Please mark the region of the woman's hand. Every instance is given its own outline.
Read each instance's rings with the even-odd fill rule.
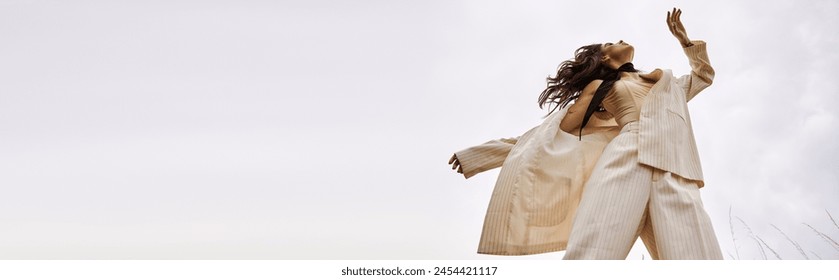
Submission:
[[[452,170],[457,169],[457,173],[463,173],[462,168],[459,161],[456,156],[456,154],[453,154],[448,163],[448,164],[452,164]]]
[[[666,22],[670,31],[679,41],[683,47],[688,47],[692,45],[686,33],[685,27],[683,25],[680,20],[681,10],[674,7],[672,13],[668,10]]]

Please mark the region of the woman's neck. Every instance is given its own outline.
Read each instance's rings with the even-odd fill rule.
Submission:
[[[640,78],[638,72],[620,72],[620,79],[623,79],[640,80]]]

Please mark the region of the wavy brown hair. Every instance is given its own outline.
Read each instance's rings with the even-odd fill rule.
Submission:
[[[558,108],[565,108],[570,102],[579,98],[581,91],[592,81],[596,79],[603,79],[611,75],[615,75],[616,70],[603,66],[600,61],[602,44],[592,44],[578,48],[575,52],[574,58],[562,62],[558,68],[556,76],[546,78],[547,82],[547,87],[541,93],[538,101],[540,109],[546,104],[557,104],[548,114],[549,115]]]

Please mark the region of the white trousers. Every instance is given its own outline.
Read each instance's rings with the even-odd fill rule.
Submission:
[[[685,179],[672,173],[638,163],[638,122],[630,122],[623,127],[621,132],[606,148],[596,165],[583,191],[583,196],[576,213],[564,259],[625,259],[639,235],[653,259],[722,259],[722,254],[709,217],[704,209],[696,181]]]

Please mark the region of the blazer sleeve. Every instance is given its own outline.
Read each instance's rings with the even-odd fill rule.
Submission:
[[[699,40],[694,40],[692,46],[686,47],[685,46],[684,51],[688,58],[692,70],[690,74],[684,75],[677,79],[678,84],[682,86],[686,94],[686,101],[689,101],[697,95],[701,91],[711,85],[715,74],[715,72],[710,63],[706,49],[706,42]]]
[[[457,152],[455,154],[461,166],[465,178],[467,179],[481,172],[493,169],[501,166],[512,149],[521,137],[518,137],[495,139],[480,145],[471,147]]]

